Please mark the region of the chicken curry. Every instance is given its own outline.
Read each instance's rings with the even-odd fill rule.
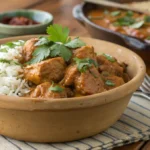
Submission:
[[[22,54],[23,58],[22,62],[24,65],[24,76],[25,80],[29,82],[31,91],[25,96],[35,98],[65,98],[69,97],[89,95],[106,91],[115,88],[124,84],[130,80],[130,79],[127,73],[127,65],[123,63],[119,63],[116,59],[108,54],[97,55],[94,50],[94,47],[86,44],[78,38],[71,40],[68,36],[68,30],[57,25],[53,25],[48,28],[47,32],[51,33],[49,37],[45,37],[33,38],[26,41],[24,45]],[[60,32],[59,37],[53,35],[55,29]]]
[[[120,33],[144,40],[149,43],[150,41],[150,15],[143,14],[136,12],[130,11],[114,8],[96,8],[98,9],[91,10],[88,14],[88,18],[94,23],[105,28],[107,28],[116,32],[120,32]]]

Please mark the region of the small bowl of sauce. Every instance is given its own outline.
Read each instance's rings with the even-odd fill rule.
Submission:
[[[44,11],[38,10],[26,9],[22,9],[20,10],[16,10],[8,12],[0,13],[0,38],[6,37],[23,35],[38,34],[45,34],[46,28],[53,22],[53,18],[52,14],[49,13]]]

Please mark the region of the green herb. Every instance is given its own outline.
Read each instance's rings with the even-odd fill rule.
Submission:
[[[53,82],[51,86],[49,89],[50,91],[57,92],[62,92],[64,89],[61,87],[57,85],[55,87]]]
[[[149,35],[146,39],[146,40],[150,40],[150,36]]]
[[[127,10],[126,16],[130,17],[133,16],[134,12],[130,10],[128,12]]]
[[[130,27],[136,29],[137,29],[143,26],[145,22],[144,20],[137,22],[129,26]]]
[[[76,62],[77,66],[77,67],[80,72],[84,72],[90,67],[93,65],[96,67],[98,66],[96,62],[92,59],[88,58],[80,59],[76,57],[77,58],[72,59]]]
[[[4,59],[0,59],[1,64],[2,63],[6,63],[10,64],[11,62],[11,60]]]
[[[29,62],[28,60],[27,64],[34,64],[39,62],[47,58],[50,54],[50,50],[49,46],[43,45],[38,47],[37,47],[35,51],[34,51],[32,55],[33,57]]]
[[[7,53],[8,52],[7,49],[3,48],[1,48],[0,51],[1,52]]]
[[[117,21],[112,24],[115,26],[128,26],[133,24],[134,22],[135,24],[135,19],[127,16],[125,16],[125,17],[117,19]]]
[[[111,62],[116,62],[116,59],[111,56],[108,54],[103,54],[104,57]]]
[[[68,48],[77,48],[81,47],[85,45],[85,43],[78,38],[78,37],[72,40],[68,37],[69,33],[69,29],[68,28],[64,28],[60,25],[54,24],[55,25],[50,25],[47,29],[47,34],[49,34],[49,36],[47,37],[40,37],[38,42],[34,45],[38,47],[34,50],[32,59],[28,62],[26,63],[28,64],[32,64],[37,63],[43,60],[48,58],[49,57],[55,57],[59,56],[64,58],[63,59],[66,61],[68,61],[71,59],[72,55],[72,53],[70,49]]]
[[[50,55],[52,57],[60,56],[64,58],[63,59],[66,61],[69,61],[72,56],[72,52],[66,47],[62,44],[57,44],[57,43],[53,45],[52,45],[50,49],[51,50]]]
[[[145,20],[146,23],[150,23],[150,16],[145,16],[144,20]]]
[[[106,8],[104,11],[105,16],[106,15],[110,13],[109,12]]]
[[[107,80],[105,83],[106,85],[111,86],[115,86],[115,83],[110,80]]]
[[[34,46],[38,46],[50,44],[50,42],[47,37],[39,37],[38,43],[37,41]]]
[[[112,13],[111,11],[111,16],[117,16],[121,14],[121,11],[113,11]]]
[[[86,45],[84,42],[79,39],[79,37],[76,38],[69,42],[65,44],[66,47],[71,48],[78,48]]]
[[[68,37],[69,35],[69,29],[66,27],[63,28],[61,25],[55,24],[54,25],[50,25],[47,29],[47,32],[50,36],[48,38],[50,41],[55,42],[63,43],[64,44],[69,42],[72,40]]]

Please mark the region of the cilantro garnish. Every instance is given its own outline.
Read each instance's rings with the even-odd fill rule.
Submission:
[[[112,24],[115,26],[128,26],[133,24],[134,22],[135,24],[135,19],[128,16],[127,16],[117,19],[117,21]]]
[[[116,62],[116,59],[111,56],[108,54],[103,54],[104,57],[111,62]]]
[[[11,62],[11,60],[3,59],[1,57],[0,62],[2,63],[6,63],[10,64]]]
[[[57,92],[62,92],[64,89],[61,87],[57,85],[55,87],[53,82],[49,89],[50,91]]]
[[[130,17],[133,16],[134,12],[130,10],[128,12],[127,10],[126,16]]]
[[[145,22],[146,21],[142,20],[140,21],[135,23],[129,26],[130,27],[136,29],[137,29],[143,26]]]
[[[111,16],[117,16],[121,14],[121,11],[113,11],[112,13],[111,11]]]
[[[150,40],[150,36],[149,35],[146,39],[146,40]]]
[[[90,67],[93,65],[96,67],[98,66],[96,62],[92,59],[88,58],[80,59],[76,57],[77,58],[73,58],[73,59],[77,65],[77,67],[80,72],[84,72]]]
[[[78,37],[72,40],[71,39],[69,36],[69,30],[66,26],[64,29],[61,25],[55,24],[54,25],[50,25],[47,29],[47,34],[50,36],[46,37],[39,37],[39,41],[34,45],[37,47],[34,51],[32,55],[33,55],[32,59],[28,62],[26,63],[28,64],[32,64],[37,63],[50,57],[50,58],[59,56],[63,58],[65,61],[69,61],[70,60],[72,56],[72,51],[69,49],[77,48],[81,47],[85,45],[85,43],[78,38]]]
[[[146,21],[144,22],[150,23],[150,16],[145,16],[144,20]]]
[[[115,86],[115,83],[110,80],[107,80],[105,83],[106,85],[111,86]]]
[[[1,48],[0,51],[1,52],[7,53],[8,52],[7,49],[3,48]]]
[[[27,64],[33,64],[41,61],[45,59],[50,55],[50,51],[49,46],[43,45],[38,47],[37,47],[35,51],[34,51],[32,55],[33,57],[29,62],[28,60]]]

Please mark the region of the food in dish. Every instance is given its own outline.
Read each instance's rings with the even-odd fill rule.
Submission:
[[[124,84],[131,79],[127,73],[127,65],[124,63],[120,63],[113,57],[108,54],[103,53],[99,55],[96,54],[94,50],[94,46],[88,45],[78,38],[71,39],[69,36],[69,29],[56,24],[53,25],[50,25],[47,29],[48,36],[33,38],[26,41],[20,41],[11,42],[1,45],[0,50],[0,66],[1,70],[0,79],[0,94],[7,95],[23,96],[27,97],[38,98],[63,98],[79,96],[89,95],[106,91],[115,88]],[[6,77],[6,82],[3,82]]]
[[[88,17],[92,22],[105,28],[107,28],[114,31],[119,32],[123,34],[135,37],[147,41],[145,42],[150,42],[150,16],[145,14],[137,13],[139,12],[134,12],[129,10],[125,10],[114,8],[99,8],[92,10],[88,13]]]
[[[23,16],[17,16],[19,17],[16,16],[14,17],[6,17],[2,18],[1,23],[11,25],[31,25],[40,24],[38,22]]]

